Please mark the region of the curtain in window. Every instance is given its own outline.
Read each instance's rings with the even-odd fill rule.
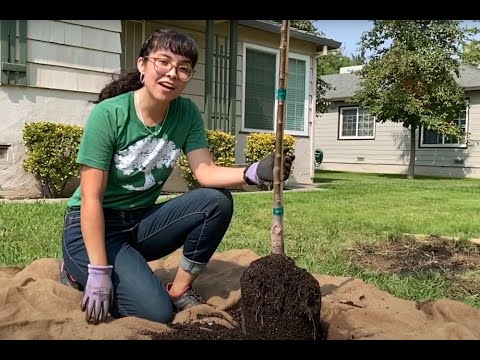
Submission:
[[[268,130],[273,130],[274,109],[275,105],[276,75],[276,55],[271,53],[264,52],[251,49],[246,49],[246,61],[245,104],[245,127],[249,129]]]
[[[306,66],[305,61],[296,59],[289,59],[287,85],[286,110],[286,116],[285,129],[293,131],[304,131],[305,121],[305,94]]]

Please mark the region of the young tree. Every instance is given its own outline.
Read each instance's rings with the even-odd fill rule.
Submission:
[[[371,30],[363,34],[361,40],[361,51],[368,50],[372,51],[369,62],[358,72],[361,79],[361,87],[350,100],[367,109],[380,122],[391,121],[401,123],[410,130],[410,159],[407,178],[414,178],[416,151],[416,130],[422,127],[463,140],[468,136],[453,121],[466,107],[464,91],[454,80],[459,76],[459,57],[465,34],[458,21],[444,20],[375,20]]]

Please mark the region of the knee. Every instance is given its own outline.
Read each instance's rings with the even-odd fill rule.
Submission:
[[[233,197],[230,191],[225,189],[219,189],[213,188],[208,190],[208,197],[210,201],[214,202],[219,212],[225,216],[229,218],[233,215]]]
[[[168,307],[167,309],[166,307],[162,309],[156,309],[156,311],[152,311],[144,317],[148,320],[165,324],[171,323],[173,321],[175,314],[172,307]]]
[[[165,324],[171,323],[173,321],[175,314],[173,306],[169,296],[164,294],[160,295],[156,294],[147,298],[143,297],[135,297],[121,303],[114,301],[114,305],[111,309],[111,315],[115,318],[119,318],[131,316]]]
[[[172,306],[158,306],[159,304],[155,307],[146,308],[140,309],[130,309],[130,311],[127,311],[119,309],[112,309],[111,313],[114,318],[120,318],[125,317],[132,316],[144,319],[155,322],[166,324],[170,323],[173,321],[175,314]]]
[[[217,188],[198,188],[193,190],[197,199],[199,199],[202,204],[208,204],[212,206],[218,210],[222,213],[229,214],[233,213],[233,197],[230,191],[225,189]]]

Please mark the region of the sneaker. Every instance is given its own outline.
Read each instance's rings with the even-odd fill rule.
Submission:
[[[82,286],[76,282],[75,278],[72,277],[65,268],[64,261],[62,260],[60,267],[60,271],[59,280],[62,284],[70,287],[80,291],[83,291]]]
[[[205,304],[205,302],[195,290],[191,286],[179,297],[175,298],[171,297],[173,303],[178,312],[185,310],[193,306]],[[171,283],[167,285],[167,291],[169,290],[172,284]]]

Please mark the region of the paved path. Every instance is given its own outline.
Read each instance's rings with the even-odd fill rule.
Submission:
[[[67,198],[43,199],[44,198],[28,199],[0,199],[0,204],[5,203],[47,203],[64,202],[68,200]],[[318,184],[295,184],[290,188],[284,189],[284,193],[294,192],[317,191],[323,191],[327,189],[322,188],[317,188]],[[232,195],[258,194],[267,194],[272,192],[270,191],[262,191],[232,191]],[[175,197],[181,193],[173,193],[171,194],[166,194],[160,195],[159,200],[163,200]]]

